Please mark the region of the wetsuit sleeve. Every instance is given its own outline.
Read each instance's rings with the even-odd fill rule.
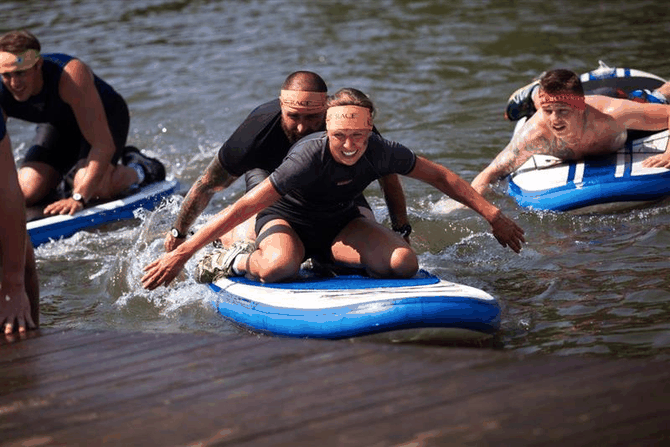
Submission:
[[[244,174],[244,172],[251,168],[251,162],[249,159],[249,151],[253,144],[254,134],[256,131],[251,124],[248,117],[247,120],[238,127],[225,143],[221,147],[218,153],[218,157],[221,164],[228,172],[238,177]]]
[[[305,186],[310,184],[318,179],[322,171],[322,167],[319,144],[323,144],[324,140],[308,140],[303,142],[298,142],[291,150],[283,162],[269,177],[271,182],[275,188],[282,196],[297,188]]]
[[[2,113],[0,110],[0,141],[5,137],[7,133],[5,120],[4,119],[2,115]]]
[[[260,106],[253,110],[220,148],[218,154],[219,161],[226,171],[238,177],[243,175],[248,169],[261,168],[271,171],[281,163],[290,146],[281,128],[280,120],[281,116],[279,101],[275,100]]]
[[[245,175],[246,191],[249,191],[259,184],[266,178],[268,177],[270,173],[264,169],[258,168],[254,168],[256,169],[251,169],[246,172]]]
[[[393,142],[394,146],[394,150],[392,151],[393,157],[393,163],[396,167],[396,173],[403,175],[407,175],[414,169],[416,162],[416,154],[411,150],[405,146],[399,143]]]
[[[407,175],[413,170],[416,163],[416,156],[414,152],[402,144],[393,141],[372,137],[370,141],[369,149],[374,149],[370,151],[372,163],[376,165],[376,168],[381,175],[394,174]]]

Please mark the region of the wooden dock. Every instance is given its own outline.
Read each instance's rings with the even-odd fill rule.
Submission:
[[[124,333],[45,329],[13,342],[0,340],[0,444],[4,446],[204,446],[223,445],[246,446],[524,446],[528,445],[591,446],[615,445],[636,446],[670,445],[670,364],[663,362],[551,356],[523,357],[487,348],[460,348],[337,341],[297,340],[245,335]]]

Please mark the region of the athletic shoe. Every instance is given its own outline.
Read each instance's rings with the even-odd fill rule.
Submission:
[[[531,117],[536,111],[532,98],[532,94],[535,88],[539,87],[539,78],[529,84],[515,91],[510,97],[507,104],[504,117],[511,121],[516,121],[524,117]]]
[[[255,243],[247,241],[236,241],[227,249],[224,248],[216,249],[201,259],[196,268],[194,273],[195,281],[199,283],[210,283],[222,277],[236,276],[233,270],[233,264],[237,255],[251,253],[256,250]]]
[[[127,166],[130,164],[134,163],[140,166],[144,172],[145,176],[144,180],[140,183],[140,187],[166,179],[165,178],[165,166],[157,159],[148,157],[144,155],[135,147],[131,146],[126,146],[124,154],[122,158],[122,163]]]

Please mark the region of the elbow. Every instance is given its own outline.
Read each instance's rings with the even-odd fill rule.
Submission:
[[[474,179],[471,184],[472,187],[477,193],[482,194],[484,193],[490,184],[502,178],[494,173],[488,170],[484,170],[478,175]]]

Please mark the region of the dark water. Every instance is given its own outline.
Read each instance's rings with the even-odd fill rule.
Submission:
[[[228,136],[252,108],[276,96],[284,76],[298,69],[317,70],[327,81],[331,91],[350,86],[368,92],[379,108],[377,124],[386,137],[403,143],[471,180],[508,141],[514,126],[501,117],[509,94],[546,69],[563,67],[582,72],[594,69],[600,59],[612,66],[633,67],[670,78],[667,44],[670,23],[666,1],[537,2],[449,1],[220,1],[18,1],[0,2],[1,32],[24,26],[39,35],[45,52],[66,52],[82,59],[127,98],[132,113],[130,142],[165,160],[169,175],[179,179],[185,192]],[[670,353],[670,288],[668,250],[670,243],[670,207],[664,205],[616,215],[584,216],[532,212],[518,208],[512,200],[499,192],[490,199],[526,228],[528,243],[520,256],[499,247],[484,221],[469,211],[445,212],[448,207],[435,189],[407,178],[404,183],[421,264],[444,278],[484,289],[500,299],[505,309],[500,340],[505,349],[514,351],[666,359]],[[180,332],[239,332],[210,308],[211,292],[186,277],[173,287],[148,293],[140,288],[141,268],[161,253],[163,236],[179,207],[180,198],[131,225],[114,225],[37,249],[42,291],[43,326]],[[22,156],[33,133],[32,127],[10,120],[9,128],[17,159]],[[214,199],[206,214],[210,215],[242,194],[238,183]],[[372,185],[368,194],[379,219],[388,220],[378,186]]]

